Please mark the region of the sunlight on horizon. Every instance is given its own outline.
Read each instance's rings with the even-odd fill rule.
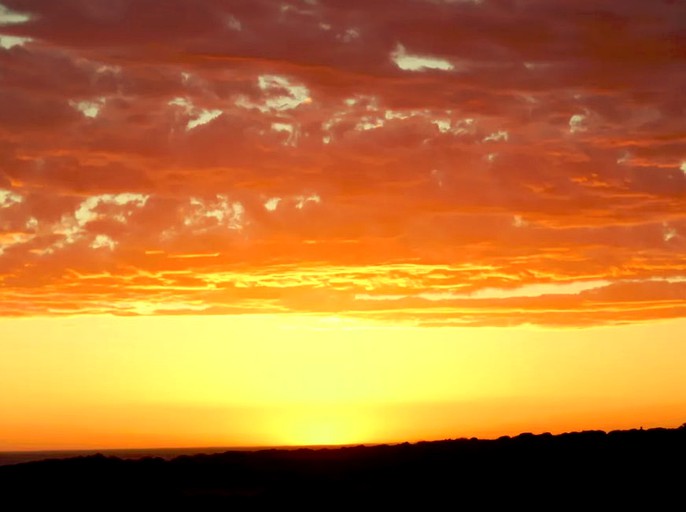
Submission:
[[[652,324],[582,329],[502,328],[396,328],[392,325],[297,316],[250,316],[92,317],[0,319],[0,327],[5,335],[0,351],[0,407],[5,413],[0,429],[1,449],[68,447],[230,446],[339,444],[411,441],[461,436],[514,434],[534,428],[542,431],[678,423],[686,411],[682,351],[677,333],[685,331],[685,319]]]

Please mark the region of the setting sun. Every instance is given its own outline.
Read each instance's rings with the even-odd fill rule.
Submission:
[[[343,405],[334,406],[297,406],[280,411],[275,414],[267,434],[273,436],[272,444],[276,446],[322,446],[363,444],[379,438],[380,425],[374,425],[375,419],[377,423],[379,418],[373,418],[368,411],[361,407],[354,407]]]

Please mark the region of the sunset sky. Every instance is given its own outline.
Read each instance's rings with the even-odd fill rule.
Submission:
[[[0,450],[196,446],[241,446],[395,442],[580,430],[680,426],[686,417],[686,0],[0,0]]]

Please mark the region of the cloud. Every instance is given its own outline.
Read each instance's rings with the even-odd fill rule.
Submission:
[[[262,102],[254,102],[241,96],[237,100],[237,105],[247,108],[255,108],[264,113],[272,111],[285,111],[290,110],[311,102],[309,95],[309,91],[306,86],[291,83],[288,78],[280,76],[270,75],[260,75],[258,78],[258,88],[267,96]]]
[[[30,20],[31,20],[31,16],[25,13],[14,11],[10,9],[3,5],[0,5],[0,26],[18,24],[25,23]]]
[[[103,98],[96,101],[70,101],[69,104],[77,110],[81,112],[84,116],[88,117],[93,118],[97,117],[104,102]]]
[[[205,109],[198,109],[192,105],[192,103],[185,98],[181,98],[177,97],[169,101],[169,105],[182,107],[185,114],[190,118],[187,123],[185,128],[187,131],[206,124],[220,116],[223,112],[219,109],[213,109],[209,110]]]
[[[23,202],[23,197],[20,195],[10,190],[0,190],[0,208],[8,208],[15,204]]]
[[[0,149],[0,279],[9,299],[4,315],[91,311],[135,314],[155,312],[333,312],[439,325],[458,322],[488,325],[526,322],[565,325],[620,322],[684,315],[673,297],[681,291],[686,246],[684,101],[683,2],[601,1],[590,7],[571,1],[490,2],[405,0],[301,2],[288,9],[268,0],[225,1],[78,1],[3,0],[0,13]],[[650,295],[631,304],[611,291],[618,289]]]
[[[11,36],[7,35],[0,35],[0,48],[7,50],[9,50],[17,46],[22,46],[27,42],[31,41],[31,38]]]
[[[450,71],[454,69],[454,65],[447,60],[440,58],[408,54],[403,45],[399,44],[391,54],[391,58],[396,65],[402,70],[409,71],[439,70],[446,71]]]

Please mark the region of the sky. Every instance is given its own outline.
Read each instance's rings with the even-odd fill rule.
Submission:
[[[164,0],[0,0],[0,390],[0,450],[79,448],[317,444],[395,442],[542,432],[680,425],[686,421],[686,103],[686,0]]]

